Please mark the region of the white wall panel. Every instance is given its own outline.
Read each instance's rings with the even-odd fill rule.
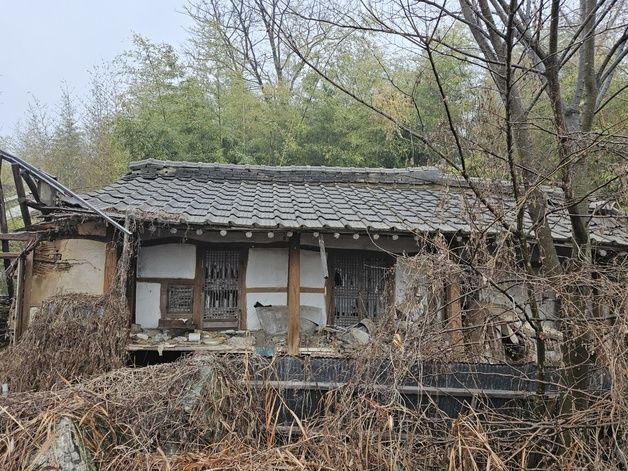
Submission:
[[[59,264],[42,263],[35,258],[35,268],[32,280],[32,287],[30,299],[30,305],[40,307],[44,299],[51,296],[72,293],[82,293],[98,295],[103,294],[106,244],[103,242],[85,239],[60,239],[53,241],[40,243],[35,253],[37,258],[38,250],[51,254],[57,254]]]
[[[196,255],[196,246],[191,244],[163,244],[140,248],[138,258],[138,272],[137,276],[141,278],[173,278],[192,279],[195,277]]]
[[[250,248],[248,256],[246,279],[247,287],[287,287],[288,265],[288,248]]]
[[[304,287],[323,288],[325,283],[322,266],[320,252],[309,250],[300,250],[300,270],[301,286]]]
[[[136,322],[146,328],[154,328],[158,327],[160,316],[160,289],[161,285],[158,283],[152,283],[138,282],[136,286],[136,307],[135,314]]]

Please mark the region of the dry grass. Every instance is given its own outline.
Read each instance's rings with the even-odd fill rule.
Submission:
[[[321,399],[319,413],[306,420],[297,419],[286,408],[290,398],[287,392],[269,386],[267,380],[277,377],[276,367],[255,356],[220,357],[199,355],[172,363],[138,369],[123,368],[53,392],[19,393],[0,400],[0,470],[22,470],[37,452],[51,445],[55,426],[63,416],[71,419],[76,428],[80,443],[95,469],[116,470],[198,470],[205,469],[240,470],[301,469],[311,470],[426,469],[474,470],[484,469],[621,469],[621,447],[626,445],[626,412],[617,408],[609,395],[593,400],[589,409],[565,415],[550,414],[548,409],[505,413],[480,405],[466,408],[457,418],[447,417],[428,401],[419,408],[408,404],[394,385],[386,392],[373,387],[375,378],[361,375],[346,385],[329,392]],[[566,450],[560,436],[569,429],[573,444]],[[252,387],[253,370],[264,379],[262,383]],[[290,424],[291,430],[281,429],[282,417]]]
[[[44,390],[84,377],[98,374],[125,366],[128,319],[128,310],[120,297],[110,294],[102,296],[77,294],[56,296],[47,299],[20,341],[16,345],[3,350],[0,356],[0,382],[9,383],[12,391],[21,391]]]

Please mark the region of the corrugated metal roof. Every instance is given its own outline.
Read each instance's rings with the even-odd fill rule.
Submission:
[[[217,227],[276,228],[330,231],[468,232],[473,229],[494,232],[500,229],[493,217],[482,205],[466,183],[433,167],[390,169],[319,167],[279,167],[158,161],[150,159],[131,164],[129,173],[118,181],[101,190],[87,194],[86,199],[109,214],[120,215],[132,212],[143,218]],[[595,216],[591,219],[592,237],[596,242],[628,245],[628,229],[626,217],[603,218]],[[504,221],[514,221],[514,203],[505,185],[478,181],[489,201],[503,212]],[[552,213],[550,219],[555,237],[565,241],[570,237],[568,216],[565,211]],[[552,189],[552,200],[560,193]]]

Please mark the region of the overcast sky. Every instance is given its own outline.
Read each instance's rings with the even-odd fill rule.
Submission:
[[[89,72],[93,66],[109,61],[129,47],[134,32],[144,35],[156,42],[166,42],[180,47],[186,39],[185,29],[190,24],[187,17],[181,13],[184,0],[0,0],[0,135],[10,134],[18,120],[22,118],[33,96],[49,106],[57,105],[61,83],[66,82],[71,93],[80,98],[89,87]]]

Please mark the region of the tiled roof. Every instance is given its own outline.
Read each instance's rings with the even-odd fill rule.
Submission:
[[[382,232],[469,232],[475,230],[497,231],[501,228],[464,182],[433,167],[389,169],[315,167],[278,167],[157,161],[150,159],[131,164],[129,173],[118,181],[101,190],[85,195],[89,201],[109,214],[121,216],[130,212],[140,219],[156,220],[202,226],[275,229],[279,228],[347,232],[365,231]],[[614,218],[593,218],[594,240],[604,243],[628,245],[628,227]],[[510,222],[514,219],[512,198],[500,193],[501,184],[477,181],[489,200]],[[569,219],[562,209],[549,216],[556,239],[569,239]],[[558,198],[559,192],[551,191],[552,200]]]

